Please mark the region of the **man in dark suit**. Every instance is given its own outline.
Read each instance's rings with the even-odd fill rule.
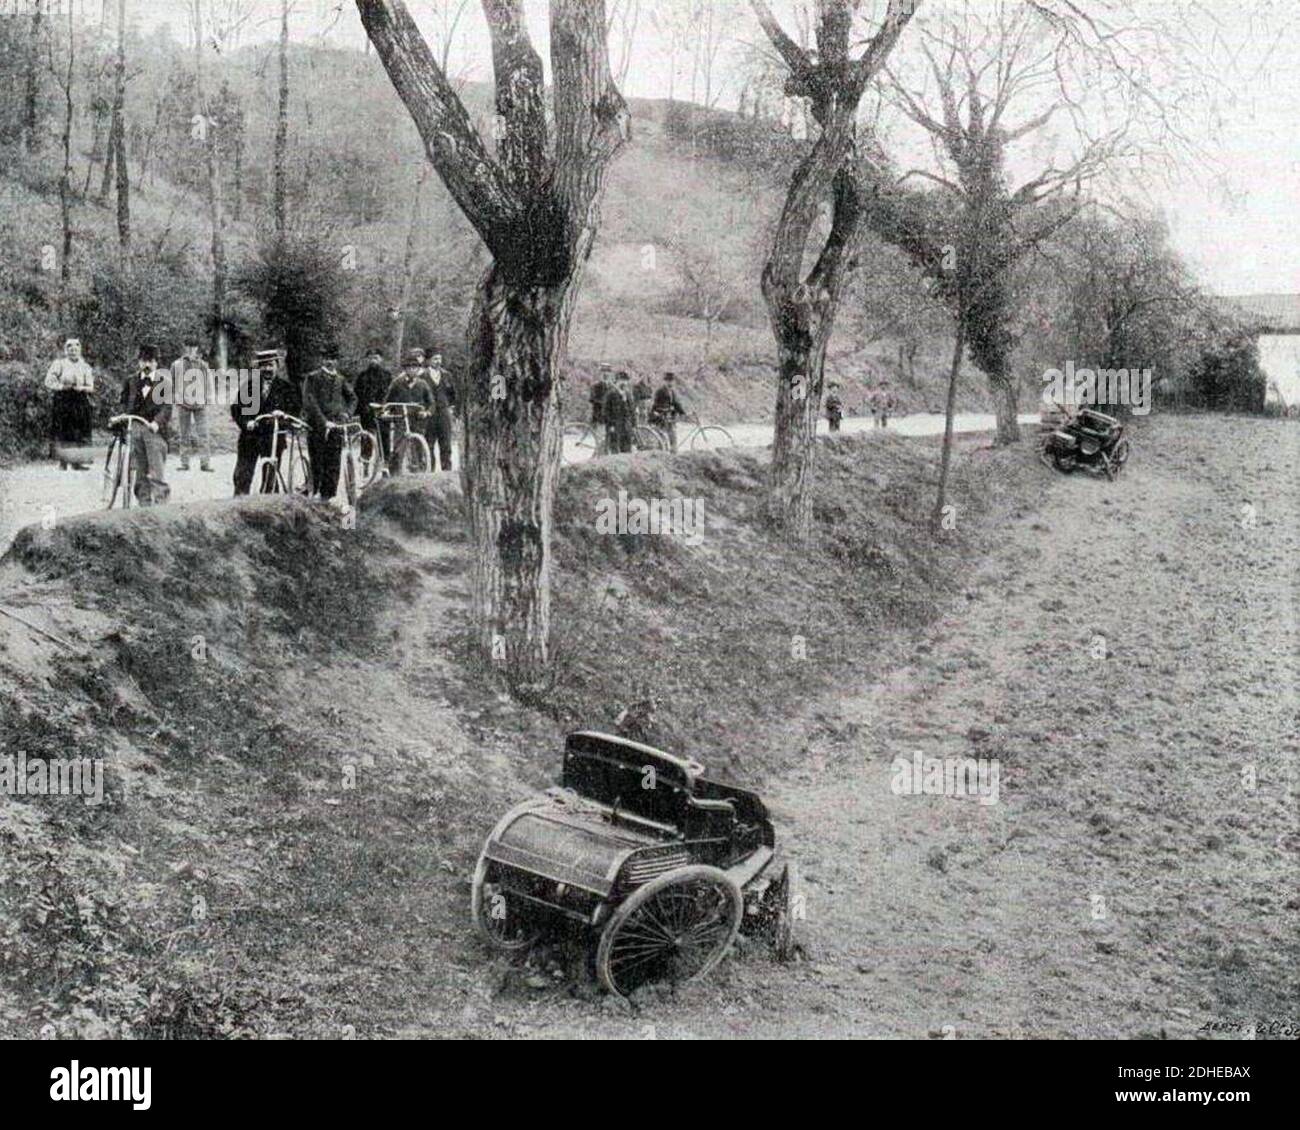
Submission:
[[[329,430],[326,424],[347,422],[356,413],[357,399],[350,383],[337,367],[338,348],[331,341],[320,350],[320,366],[308,374],[304,381],[303,392],[304,417],[309,425],[308,448],[313,494],[327,501],[332,500],[337,491],[344,436],[342,430]]]
[[[362,426],[368,431],[377,434],[375,414],[370,404],[382,403],[392,382],[393,375],[383,363],[383,352],[377,347],[372,349],[368,356],[368,364],[357,376],[353,385],[358,404],[357,413]]]
[[[611,453],[626,453],[632,451],[636,420],[635,404],[628,373],[620,370],[616,376],[614,386],[606,395],[603,412],[607,437],[607,450]]]
[[[453,415],[455,408],[455,394],[448,375],[443,371],[441,353],[430,352],[424,371],[424,377],[433,395],[433,411],[427,422],[426,437],[428,441],[431,455],[431,463],[436,463],[438,469],[449,472],[452,468],[452,449]]]

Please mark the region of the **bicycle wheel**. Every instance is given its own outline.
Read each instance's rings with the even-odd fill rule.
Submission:
[[[734,439],[726,429],[718,425],[699,426],[689,435],[688,446],[689,450],[701,450],[735,445]]]
[[[370,431],[362,430],[357,434],[356,463],[357,478],[359,487],[368,486],[377,478],[380,472],[382,457],[377,436]]]
[[[403,473],[418,474],[429,473],[431,465],[431,457],[427,443],[422,436],[412,433],[406,437],[401,446],[398,464]]]
[[[266,456],[258,457],[255,465],[253,482],[257,493],[267,494],[284,492],[285,487],[279,465],[276,461]]]
[[[594,457],[598,451],[598,439],[592,427],[586,424],[576,423],[564,425],[563,440],[566,453],[572,452],[572,462],[584,462]]]
[[[342,476],[345,499],[349,508],[356,507],[359,489],[359,471],[356,458],[350,449],[345,448],[343,456]]]
[[[633,438],[633,444],[634,450],[643,451],[659,451],[666,450],[668,446],[667,438],[656,428],[650,425],[639,425],[634,429]]]
[[[288,460],[286,489],[288,493],[297,493],[310,494],[312,486],[311,471],[308,457],[300,438],[295,436],[290,442],[286,450]]]
[[[118,490],[121,484],[121,472],[120,461],[117,457],[121,441],[115,435],[110,442],[104,463],[101,499],[105,509],[112,509],[115,504]]]

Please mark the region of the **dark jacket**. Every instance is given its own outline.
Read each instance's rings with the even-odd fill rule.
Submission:
[[[640,378],[633,386],[633,394],[635,401],[640,402],[652,399],[652,392],[650,384],[644,378]]]
[[[356,412],[357,398],[352,386],[341,372],[327,373],[322,369],[316,369],[306,376],[303,387],[303,417],[315,431],[324,431],[326,422],[341,423],[351,418]]]
[[[364,425],[370,429],[373,425],[373,410],[369,407],[373,403],[382,403],[393,380],[393,374],[381,365],[370,365],[356,377],[353,385],[358,403],[358,412]]]
[[[418,404],[431,412],[434,407],[434,395],[429,383],[419,373],[409,379],[403,374],[399,374],[391,383],[383,399],[384,403],[409,403]]]
[[[677,396],[674,389],[665,384],[660,386],[655,392],[650,414],[651,421],[655,423],[669,423],[686,414],[685,410]]]
[[[302,419],[303,415],[302,393],[301,386],[285,376],[279,374],[264,388],[264,395],[259,414],[281,411]]]
[[[611,388],[604,380],[597,380],[592,386],[590,392],[590,399],[592,414],[592,423],[602,423],[604,419],[604,406],[606,397]]]
[[[843,417],[843,403],[839,393],[828,393],[825,399],[825,407],[828,418],[838,419]]]
[[[456,402],[450,376],[445,370],[439,370],[439,379],[435,382],[432,375],[432,370],[426,368],[423,373],[423,378],[428,385],[433,397],[433,406],[436,414],[445,414],[449,416],[454,410]]]
[[[636,421],[634,397],[630,388],[624,390],[616,385],[607,392],[604,402],[604,423],[611,428],[633,428]]]
[[[120,403],[123,413],[135,415],[158,425],[158,433],[166,439],[172,411],[170,382],[165,371],[157,369],[147,378],[140,372],[134,373],[124,381],[120,397]]]

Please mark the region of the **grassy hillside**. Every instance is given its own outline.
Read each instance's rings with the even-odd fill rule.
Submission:
[[[652,375],[671,368],[683,376],[688,400],[701,414],[728,421],[770,418],[775,349],[757,285],[768,235],[783,198],[782,158],[765,165],[711,156],[666,128],[666,103],[633,100],[633,142],[612,170],[600,237],[589,265],[570,340],[571,386],[585,411],[586,384],[602,362]],[[210,265],[206,211],[196,173],[199,153],[182,130],[174,159],[152,158],[146,176],[133,161],[133,248],[129,269],[120,266],[113,206],[95,201],[99,165],[90,168],[91,196],[74,202],[74,248],[61,310],[58,270],[43,270],[42,249],[60,245],[57,147],[52,143],[39,163],[15,153],[0,154],[0,236],[15,253],[0,268],[0,382],[41,370],[67,331],[80,331],[92,361],[120,372],[142,336],[174,349],[179,335],[207,318]],[[372,342],[391,344],[410,203],[423,158],[416,132],[376,59],[355,53],[302,47],[292,53],[290,183],[293,221],[333,244],[354,263],[349,319],[338,331],[348,357],[355,361]],[[409,341],[432,346],[453,357],[461,353],[469,298],[487,259],[480,243],[434,176],[424,188],[416,247],[417,280],[407,320]],[[228,154],[225,169],[227,255],[234,271],[250,257],[267,222],[274,71],[263,51],[243,50],[217,64],[212,78],[241,93],[247,121],[243,173],[236,184]],[[893,342],[860,349],[848,309],[832,347],[829,368],[854,406],[871,378],[895,375]],[[151,42],[151,68],[132,85],[127,113],[144,117],[187,62]],[[917,390],[899,386],[904,408],[937,408],[947,345],[937,340],[922,356]],[[725,308],[721,320],[708,325],[683,271],[687,261]],[[72,180],[78,192],[86,180],[90,122],[78,118]],[[232,294],[229,312],[251,345],[259,333],[258,311]],[[463,97],[484,133],[492,98],[486,87],[470,84]],[[980,381],[973,377],[961,396],[963,407],[985,404]],[[232,219],[234,195],[241,197],[242,220]],[[766,124],[741,125],[761,139]]]
[[[954,500],[969,517],[937,547],[923,530],[935,467],[935,446],[889,438],[824,443],[814,552],[795,554],[770,533],[761,516],[763,452],[619,457],[565,473],[557,515],[556,684],[521,705],[460,659],[469,578],[454,482],[397,482],[370,498],[357,531],[340,530],[328,509],[268,499],[89,517],[24,531],[0,567],[0,603],[29,623],[0,616],[0,727],[4,748],[42,757],[99,756],[107,761],[106,803],[96,809],[68,799],[18,798],[0,804],[9,881],[0,891],[0,1035],[30,1035],[50,1023],[59,1034],[202,1035],[397,1033],[416,1017],[441,1019],[447,1034],[492,1032],[489,998],[529,974],[489,961],[466,927],[467,880],[483,834],[507,803],[552,777],[560,733],[579,724],[609,728],[621,707],[648,695],[656,700],[655,738],[750,784],[799,762],[815,702],[846,673],[874,671],[884,648],[933,619],[992,527],[1023,489],[1011,455],[974,451],[958,461]],[[594,528],[595,503],[617,491],[704,499],[705,529],[697,546],[673,537],[601,536]],[[556,970],[579,993],[590,992],[578,969]]]

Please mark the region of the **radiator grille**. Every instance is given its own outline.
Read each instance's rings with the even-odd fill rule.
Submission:
[[[626,885],[639,886],[665,873],[687,865],[690,861],[689,855],[685,848],[674,848],[664,851],[640,854],[630,860],[625,866],[622,877]]]

